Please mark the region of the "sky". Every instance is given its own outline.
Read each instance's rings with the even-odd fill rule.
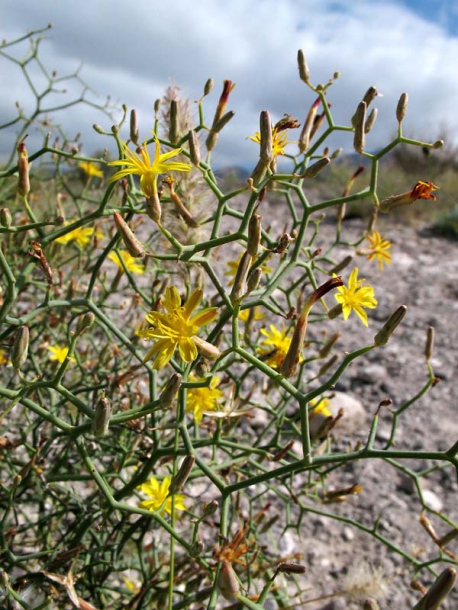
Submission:
[[[379,110],[376,124],[367,138],[367,150],[376,150],[388,142],[396,131],[395,107],[402,92],[409,92],[409,104],[403,133],[410,137],[434,141],[447,133],[450,140],[458,145],[458,72],[458,3],[454,0],[249,0],[138,0],[131,2],[116,0],[76,0],[72,2],[57,0],[3,0],[1,6],[0,39],[12,40],[31,30],[53,24],[41,47],[40,58],[49,70],[55,69],[59,75],[71,74],[82,64],[80,76],[101,95],[89,98],[102,103],[105,95],[138,111],[141,139],[150,137],[154,119],[153,104],[171,82],[179,85],[184,96],[192,101],[201,97],[204,84],[210,76],[216,84],[204,107],[206,121],[209,125],[225,78],[237,83],[229,98],[228,109],[235,110],[235,116],[221,135],[212,157],[217,166],[255,163],[259,148],[246,138],[258,130],[260,110],[268,109],[274,122],[288,112],[302,123],[316,95],[299,80],[296,60],[298,48],[304,50],[313,84],[324,83],[337,71],[341,74],[328,92],[335,123],[347,125],[365,91],[373,84],[381,94],[373,103]],[[90,106],[81,105],[54,115],[68,134],[81,132],[86,154],[114,145],[91,129],[95,122],[110,132],[112,122]],[[0,57],[0,72],[3,83],[0,105],[0,124],[10,121],[17,115],[16,103],[19,99],[26,109],[33,108],[33,98],[28,94],[23,74],[17,65]],[[352,151],[351,136],[332,138],[330,145]],[[64,102],[72,95],[78,95],[79,85],[69,82],[67,97],[60,95],[57,99]],[[35,133],[29,133],[28,152],[40,143]],[[11,139],[1,135],[0,154],[4,156]],[[16,56],[21,57],[26,48],[22,46]]]

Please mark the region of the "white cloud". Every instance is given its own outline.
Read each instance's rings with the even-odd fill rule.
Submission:
[[[111,0],[71,3],[48,0],[23,0],[3,6],[2,37],[10,38],[51,21],[56,25],[43,49],[43,59],[62,74],[75,69],[80,61],[84,61],[83,77],[99,91],[138,109],[143,135],[151,127],[153,102],[172,77],[192,100],[200,97],[203,85],[209,76],[215,78],[215,90],[207,101],[207,119],[209,123],[225,77],[238,83],[230,98],[229,108],[236,110],[236,116],[220,139],[215,158],[221,163],[254,161],[256,147],[245,138],[256,130],[260,111],[267,108],[277,120],[287,111],[302,121],[315,96],[297,77],[296,56],[298,47],[304,49],[314,82],[326,82],[336,69],[342,75],[331,88],[328,95],[336,122],[347,125],[356,106],[369,85],[375,85],[385,96],[376,99],[380,117],[368,139],[368,146],[376,148],[387,142],[396,129],[395,107],[400,94],[406,90],[411,98],[404,133],[435,139],[445,124],[453,139],[458,140],[458,116],[455,110],[458,93],[458,83],[452,58],[458,57],[458,38],[450,35],[442,25],[433,23],[399,4],[375,0],[350,3],[344,1],[264,0],[254,3],[247,0],[201,0],[197,3],[190,0],[138,0],[134,3],[115,3]],[[87,151],[102,145],[90,126],[100,120],[88,106],[61,117],[61,122],[84,130]],[[0,106],[0,123],[7,114],[7,103],[14,112],[14,102],[23,91],[20,75],[11,72],[10,86]]]

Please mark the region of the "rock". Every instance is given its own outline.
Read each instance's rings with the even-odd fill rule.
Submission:
[[[328,409],[334,417],[338,415],[340,408],[345,413],[333,430],[333,435],[337,437],[366,431],[366,413],[362,404],[359,400],[347,393],[335,392],[333,396],[329,401]]]
[[[442,511],[443,507],[443,503],[440,497],[436,493],[426,488],[423,492],[423,498],[426,505],[431,509],[438,512]]]
[[[357,374],[357,379],[369,384],[378,384],[384,381],[385,377],[386,379],[387,372],[384,366],[375,363],[373,364],[368,364],[360,369]]]

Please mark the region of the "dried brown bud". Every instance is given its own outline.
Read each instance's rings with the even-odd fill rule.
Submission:
[[[189,145],[190,159],[193,165],[197,167],[200,165],[200,149],[198,137],[195,131],[191,130],[189,133],[188,143]]]
[[[237,302],[242,296],[245,290],[245,285],[248,274],[252,260],[252,256],[246,251],[242,256],[239,263],[235,277],[230,297],[232,303]]]
[[[373,126],[377,117],[378,112],[377,108],[373,108],[371,112],[367,118],[365,125],[365,134],[369,133]]]
[[[182,376],[178,373],[173,373],[167,382],[167,383],[159,398],[159,402],[162,407],[166,408],[171,405],[181,386]]]
[[[211,360],[215,360],[221,356],[221,352],[217,347],[201,338],[197,336],[193,336],[192,339],[196,346],[200,354],[204,357]]]
[[[331,160],[329,157],[323,157],[313,164],[307,168],[303,175],[303,178],[314,178],[330,164]]]
[[[430,360],[432,356],[434,345],[435,332],[434,328],[435,327],[429,326],[427,332],[426,342],[425,347],[425,351],[424,353],[426,360]]]
[[[455,584],[457,577],[457,570],[451,567],[449,567],[443,571],[429,589],[425,596],[414,606],[413,610],[438,610],[445,599],[448,595]]]
[[[27,149],[25,144],[24,139],[17,145],[18,159],[18,193],[23,197],[27,197],[30,191],[29,166]]]
[[[142,244],[138,241],[126,222],[124,220],[120,214],[114,211],[113,215],[115,222],[117,228],[124,244],[127,250],[132,257],[137,258],[143,257],[145,254],[145,250]]]
[[[137,110],[133,109],[130,114],[130,138],[133,143],[138,146],[139,134],[137,120]]]
[[[306,567],[300,564],[291,562],[285,562],[279,564],[277,570],[279,572],[289,574],[303,574],[307,571]]]
[[[213,88],[214,82],[212,78],[209,78],[206,82],[204,88],[204,96],[205,96],[209,95]]]
[[[0,210],[0,225],[6,228],[9,229],[12,223],[12,218],[11,213],[9,209],[5,207]]]
[[[253,214],[249,221],[248,232],[247,247],[247,251],[252,257],[256,257],[257,255],[261,239],[261,216],[257,214]]]
[[[169,122],[169,139],[172,144],[176,144],[179,138],[178,129],[178,104],[177,100],[173,99],[170,103]]]

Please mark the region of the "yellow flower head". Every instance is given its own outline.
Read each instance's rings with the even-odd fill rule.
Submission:
[[[70,232],[57,238],[55,241],[62,244],[67,244],[72,241],[75,241],[77,245],[81,248],[83,248],[88,245],[94,233],[94,228],[90,227],[78,227]],[[69,221],[66,221],[64,226],[67,226],[71,224]]]
[[[138,258],[132,257],[128,251],[123,249],[115,252],[110,252],[107,257],[114,262],[123,272],[125,267],[129,272],[136,274],[142,274],[146,271],[144,265],[140,262]]]
[[[186,362],[191,362],[197,358],[198,352],[196,344],[193,338],[199,331],[200,327],[207,325],[218,315],[218,309],[214,307],[204,309],[198,313],[192,315],[200,303],[203,295],[202,290],[196,289],[191,293],[187,301],[183,305],[176,286],[167,287],[161,303],[166,312],[152,311],[146,315],[146,319],[151,325],[147,332],[148,337],[156,340],[155,345],[150,349],[145,358],[145,362],[154,358],[153,368],[158,370],[162,368],[170,361],[177,346],[181,357]]]
[[[188,388],[187,393],[186,411],[192,413],[193,413],[195,424],[200,424],[202,420],[204,412],[214,411],[218,408],[218,403],[224,394],[217,388],[220,378],[216,375],[212,380],[209,387],[200,387]],[[190,375],[189,380],[191,382],[202,381]]]
[[[287,335],[287,330],[284,324],[281,331],[275,325],[271,324],[268,330],[264,329],[261,329],[260,333],[266,337],[260,344],[265,347],[259,349],[258,352],[260,358],[273,368],[279,369],[283,363],[291,343],[291,337]],[[301,362],[303,360],[302,356],[300,360]]]
[[[312,408],[310,411],[309,419],[312,419],[318,415],[327,418],[332,416],[331,412],[328,408],[330,404],[329,399],[325,398],[314,398],[309,403]]]
[[[8,359],[5,354],[4,350],[0,349],[0,365],[7,364],[8,360]]]
[[[370,250],[367,256],[368,260],[370,261],[374,259],[378,260],[379,269],[383,269],[383,263],[391,264],[391,255],[388,251],[392,246],[391,242],[382,238],[380,234],[377,230],[374,230],[372,234],[366,237],[369,243],[369,248]]]
[[[49,358],[53,361],[57,361],[62,364],[66,360],[68,355],[69,349],[68,347],[62,347],[58,345],[53,346],[48,346],[48,350],[52,353]],[[76,362],[75,358],[69,357],[70,362]]]
[[[244,309],[239,312],[239,319],[246,323],[251,317],[252,321],[257,321],[262,320],[266,317],[259,306],[255,306],[254,310],[249,308]]]
[[[124,166],[124,169],[119,170],[109,179],[109,183],[115,182],[129,175],[136,175],[140,176],[140,187],[145,197],[150,198],[154,196],[157,192],[157,179],[158,175],[173,171],[189,172],[192,166],[182,162],[168,160],[182,153],[182,148],[178,148],[163,154],[160,153],[160,144],[156,134],[153,133],[156,147],[153,163],[151,161],[146,142],[138,148],[139,154],[131,151],[125,142],[122,146],[123,154],[123,158],[115,161],[109,162],[108,166]]]
[[[352,310],[359,316],[365,326],[368,326],[367,314],[363,308],[375,308],[378,303],[374,296],[374,290],[370,285],[363,287],[364,279],[358,280],[358,268],[354,268],[351,274],[348,282],[348,286],[341,286],[337,288],[337,294],[334,295],[337,302],[342,305],[344,319],[347,320]]]
[[[276,156],[285,155],[285,147],[289,144],[287,131],[279,131],[276,127],[272,127],[272,147],[273,155]],[[255,132],[255,136],[250,136],[247,138],[258,144],[262,143],[261,142],[261,137],[260,132]]]
[[[89,162],[80,162],[78,165],[86,174],[89,177],[97,177],[101,179],[105,178],[104,177],[103,171],[100,169],[96,163],[91,162],[87,161]]]
[[[139,486],[139,490],[148,496],[148,499],[144,500],[139,503],[139,507],[152,511],[159,511],[163,514],[166,513],[170,515],[172,514],[172,496],[169,495],[169,490],[171,482],[171,476],[166,476],[161,483],[155,477],[151,477],[148,481]],[[174,494],[174,510],[185,510],[186,508],[184,502],[185,496],[182,494]]]

